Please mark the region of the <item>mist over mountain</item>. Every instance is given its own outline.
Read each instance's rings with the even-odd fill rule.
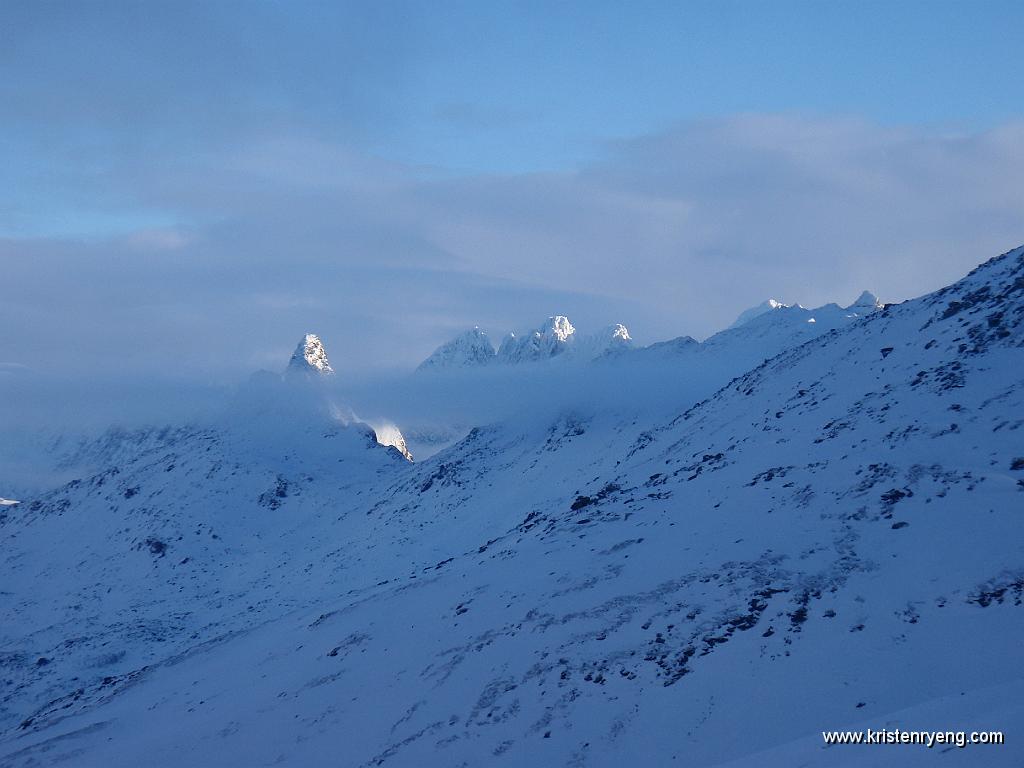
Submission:
[[[390,381],[358,379],[358,362],[329,357],[330,341],[308,333],[275,370],[258,372],[186,416],[169,407],[160,419],[89,434],[4,432],[0,630],[6,686],[0,706],[0,765],[181,765],[310,764],[339,749],[346,765],[546,764],[608,766],[630,759],[652,764],[829,765],[859,757],[821,746],[821,731],[897,725],[1011,732],[1021,721],[1024,684],[1011,670],[1024,620],[1020,506],[1024,485],[1024,247],[990,260],[942,291],[887,306],[867,294],[847,307],[772,306],[701,342],[685,337],[607,354],[575,353],[576,327],[561,315],[515,344],[514,364],[473,357],[488,339],[477,328],[441,350],[438,364]],[[881,764],[932,764],[933,751],[879,753]],[[985,752],[985,764],[1014,765],[1021,751],[1010,743]],[[613,325],[597,339],[629,339]]]
[[[622,2],[76,1],[3,0],[0,32],[0,768],[643,768],[1024,767],[1024,245],[1024,171],[1023,2]]]

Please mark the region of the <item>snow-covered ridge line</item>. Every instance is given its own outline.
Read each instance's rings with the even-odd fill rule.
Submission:
[[[591,335],[580,335],[565,315],[553,315],[537,328],[521,335],[511,332],[506,334],[496,351],[487,334],[478,327],[466,331],[438,347],[416,370],[435,371],[450,369],[470,368],[499,363],[511,365],[537,362],[558,358],[588,361],[631,348],[632,340],[626,327],[621,324],[613,324]]]
[[[431,355],[420,364],[418,370],[435,370],[456,367],[461,367],[485,365],[493,362],[496,352],[487,334],[477,326],[457,336],[453,339],[437,348]]]
[[[487,334],[478,327],[466,331],[438,347],[416,370],[435,371],[476,367],[498,363],[515,364],[534,363],[555,358],[587,362],[627,352],[645,353],[663,356],[687,346],[688,336],[660,342],[639,348],[635,346],[627,328],[621,324],[613,324],[593,334],[581,335],[565,315],[553,315],[536,329],[521,335],[511,332],[506,334],[496,352]],[[810,310],[798,304],[791,305],[772,299],[745,311],[728,328],[704,341],[715,345],[719,336],[750,326],[746,333],[757,334],[753,329],[778,325],[805,323],[818,327],[798,330],[802,334],[823,332],[881,309],[883,305],[872,292],[864,291],[853,303],[845,307],[832,303]]]
[[[266,430],[250,434],[250,411],[204,431],[171,430],[102,470],[4,512],[0,633],[7,690],[0,711],[0,764],[21,768],[44,765],[251,765],[271,759],[288,766],[318,765],[330,753],[355,766],[534,764],[610,768],[630,760],[657,765],[765,765],[765,751],[785,747],[779,765],[832,766],[838,753],[820,748],[820,731],[889,721],[905,713],[971,727],[983,701],[986,729],[1011,730],[1024,713],[1019,682],[1008,681],[1024,626],[1021,500],[1024,486],[1024,248],[945,289],[809,336],[799,331],[807,319],[790,307],[731,331],[710,348],[686,340],[666,346],[703,369],[729,350],[723,376],[757,351],[795,343],[717,382],[699,406],[683,399],[642,411],[627,397],[620,408],[581,406],[578,391],[540,418],[530,397],[518,402],[523,412],[474,430],[442,454],[415,465],[400,461],[359,427],[329,429],[296,405],[285,420],[273,401]],[[274,378],[287,403],[337,388]],[[1024,749],[1008,741],[993,764],[1019,765]],[[662,382],[678,390],[687,378],[666,365]],[[924,765],[937,756],[927,751],[889,758]],[[577,380],[592,381],[608,371],[595,366]]]

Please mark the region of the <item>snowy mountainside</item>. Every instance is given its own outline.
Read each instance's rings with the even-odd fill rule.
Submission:
[[[810,309],[797,305],[792,306],[769,300],[770,308],[745,319],[743,315],[729,328],[711,336],[702,343],[702,352],[720,355],[738,354],[744,358],[744,362],[754,362],[753,357],[760,354],[762,360],[771,357],[784,349],[796,346],[812,338],[849,325],[878,310],[880,306],[873,295],[865,291],[855,303],[845,308],[833,303]]]
[[[418,370],[433,370],[457,367],[483,365],[493,362],[496,352],[487,335],[478,326],[463,333],[439,347],[425,360],[420,365]]]
[[[22,659],[18,650],[0,656],[9,677],[0,706],[0,722],[24,718],[27,695],[36,707],[39,693],[58,702],[56,711],[71,702],[104,696],[110,680],[132,679],[138,668],[251,623],[258,607],[273,592],[289,547],[307,548],[318,508],[303,497],[317,477],[330,476],[331,498],[354,498],[378,476],[395,477],[407,463],[398,451],[380,445],[374,431],[362,423],[340,423],[307,383],[262,379],[246,390],[217,424],[106,435],[94,449],[119,459],[130,449],[134,456],[1,514],[0,525],[5,540],[2,647],[6,649],[20,632],[34,647],[50,649],[28,660],[39,677],[30,684],[14,671]],[[62,686],[69,678],[86,686],[67,697]],[[302,496],[304,502],[295,515],[281,513]],[[299,593],[284,602],[302,601]]]
[[[756,317],[765,314],[774,310],[788,308],[790,305],[785,304],[773,298],[769,298],[763,302],[742,312],[737,318],[729,327],[729,329],[740,327]]]
[[[635,351],[634,359],[669,361],[684,359],[685,355],[696,351],[700,346],[700,342],[690,336],[681,336],[666,341],[656,342]]]
[[[552,316],[539,328],[520,336],[509,332],[495,354],[485,333],[478,328],[470,330],[441,346],[419,366],[418,371],[445,371],[450,375],[494,362],[513,364],[533,363],[554,359],[578,362],[619,363],[625,367],[636,364],[678,363],[688,368],[710,366],[727,378],[738,374],[785,349],[849,324],[883,306],[871,292],[865,290],[852,305],[845,307],[830,303],[812,310],[771,299],[742,313],[730,327],[711,336],[702,343],[687,336],[636,348],[626,326],[613,324],[595,333],[581,335],[565,316]]]
[[[852,311],[862,315],[884,308],[884,304],[871,291],[864,290],[853,303],[846,308],[848,312]]]
[[[497,360],[502,363],[513,364],[546,360],[563,354],[572,349],[576,340],[574,327],[564,315],[551,316],[540,328],[520,336],[510,333],[505,336],[497,352]]]
[[[621,324],[613,324],[593,334],[582,336],[578,339],[575,352],[579,356],[586,360],[595,360],[603,358],[617,356],[633,349],[633,341],[626,327]]]
[[[68,431],[39,429],[34,431],[16,428],[5,429],[0,445],[0,481],[4,493],[19,498],[38,495],[66,482],[103,469],[110,464],[130,459],[136,450],[131,444],[134,430],[113,426],[99,435]],[[122,449],[122,456],[115,457],[116,445]],[[151,435],[155,430],[144,430]]]
[[[325,348],[320,338],[315,334],[306,334],[299,343],[289,362],[286,374],[291,375],[306,375],[333,374],[334,370],[330,365]]]
[[[851,319],[856,316],[862,316],[880,309],[884,306],[872,292],[864,290],[853,303],[846,307],[840,307],[835,304],[827,304],[815,309],[807,309],[798,304],[792,305],[783,303],[773,298],[769,298],[760,304],[746,310],[739,315],[734,323],[724,330],[731,330],[745,325],[755,319],[770,314],[778,310],[801,310],[801,312],[788,314],[804,317],[809,321],[820,313],[829,317],[833,323],[842,318]],[[837,310],[841,310],[842,314],[837,315]]]
[[[324,432],[311,420],[282,437],[183,428],[137,458],[0,513],[5,540],[0,608],[5,688],[0,705],[0,765],[320,765],[483,765],[613,766],[629,759],[643,765],[828,765],[863,762],[855,747],[822,748],[819,731],[871,727],[1007,730],[1007,745],[943,752],[911,747],[874,747],[877,763],[1018,765],[1024,754],[1009,738],[1021,726],[1019,640],[1024,624],[1024,248],[988,262],[954,286],[819,333],[671,411],[608,410],[597,402],[533,410],[479,429],[427,461],[411,465],[352,428]]]
[[[865,291],[855,302],[846,308],[831,303],[811,310],[798,305],[787,305],[771,299],[743,313],[732,326],[709,337],[702,342],[686,336],[636,349],[621,358],[622,367],[674,367],[676,376],[711,378],[723,383],[787,349],[796,347],[814,338],[851,325],[880,309],[882,305],[870,292]]]
[[[550,317],[538,328],[521,335],[511,332],[506,334],[496,352],[486,333],[478,327],[469,330],[440,346],[419,365],[417,371],[439,371],[473,368],[497,362],[512,365],[541,362],[555,358],[586,362],[632,349],[632,340],[626,327],[621,324],[613,324],[591,334],[579,334],[567,317],[560,315]]]

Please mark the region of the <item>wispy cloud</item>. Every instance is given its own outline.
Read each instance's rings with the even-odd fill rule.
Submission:
[[[105,177],[110,195],[142,207],[171,211],[181,227],[140,229],[102,241],[36,238],[0,240],[5,280],[0,358],[33,364],[40,333],[56,358],[81,367],[138,366],[150,369],[177,367],[230,377],[269,348],[283,348],[308,329],[329,338],[344,367],[412,366],[458,327],[479,324],[497,334],[563,311],[583,326],[625,321],[641,340],[707,334],[728,324],[741,309],[770,295],[811,304],[851,300],[865,287],[893,300],[923,293],[957,278],[977,262],[1024,240],[1024,124],[1010,123],[988,131],[952,133],[921,128],[881,126],[860,120],[752,115],[680,124],[670,131],[611,143],[600,160],[573,172],[455,177],[383,160],[345,145],[292,133],[172,162],[168,155]],[[131,336],[129,353],[117,341]]]

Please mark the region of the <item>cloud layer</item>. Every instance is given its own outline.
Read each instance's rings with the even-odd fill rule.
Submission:
[[[232,380],[259,366],[280,366],[301,333],[311,330],[323,335],[340,369],[410,368],[446,338],[466,326],[481,325],[494,334],[535,324],[552,312],[567,314],[582,328],[623,321],[640,341],[712,333],[767,296],[809,304],[850,301],[865,287],[892,301],[918,295],[955,280],[978,262],[1024,241],[1024,122],[971,133],[888,127],[852,119],[749,115],[680,124],[669,131],[610,143],[599,159],[571,172],[461,176],[381,160],[362,150],[299,133],[252,138],[194,155],[154,152],[147,160],[95,169],[87,163],[66,167],[65,187],[80,190],[97,184],[126,222],[117,232],[77,237],[8,237],[0,241],[4,301],[0,303],[0,362],[47,368],[151,371]]]

